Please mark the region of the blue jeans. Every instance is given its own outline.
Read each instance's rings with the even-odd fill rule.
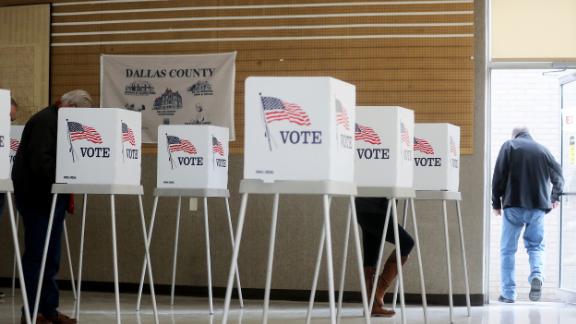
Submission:
[[[22,259],[23,268],[28,299],[31,313],[33,311],[39,279],[39,275],[45,240],[49,218],[49,211],[39,211],[34,206],[35,198],[21,195],[15,195],[17,208],[21,215],[23,220],[25,233],[25,250]],[[39,307],[39,313],[45,316],[53,316],[57,315],[57,309],[59,305],[59,291],[56,279],[59,270],[61,251],[61,238],[63,230],[63,224],[69,200],[68,195],[59,195],[55,209],[54,221],[48,251],[45,269],[42,292]]]
[[[500,252],[501,256],[501,295],[506,298],[516,300],[515,268],[515,254],[517,250],[519,237],[522,230],[524,227],[524,244],[529,257],[530,268],[529,283],[535,278],[543,280],[544,229],[544,225],[543,221],[545,214],[543,210],[519,208],[513,207],[504,209]]]

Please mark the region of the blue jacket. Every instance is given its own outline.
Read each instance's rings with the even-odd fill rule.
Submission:
[[[516,207],[544,210],[546,212],[550,212],[552,203],[558,201],[563,189],[563,180],[561,167],[548,150],[542,145],[534,141],[528,133],[520,133],[515,138],[504,143],[501,148],[496,163],[492,180],[492,208],[497,209]]]

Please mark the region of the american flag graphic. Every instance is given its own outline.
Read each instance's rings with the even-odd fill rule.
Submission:
[[[212,136],[212,151],[220,155],[220,156],[224,156],[224,150],[221,142],[214,136]]]
[[[86,140],[93,143],[98,144],[103,143],[102,139],[99,133],[93,127],[87,126],[77,122],[67,122],[71,141],[82,140]]]
[[[14,138],[11,138],[10,141],[10,147],[11,151],[17,152],[18,149],[20,144],[20,141]]]
[[[170,153],[171,152],[176,152],[180,151],[185,152],[192,155],[197,154],[197,151],[194,145],[189,141],[184,139],[180,139],[180,138],[176,136],[172,136],[168,135],[167,137],[167,141]]]
[[[349,121],[348,114],[346,109],[338,99],[336,99],[336,120],[337,124],[342,125],[347,131],[349,128]]]
[[[452,137],[450,135],[449,141],[450,139],[450,151],[451,155],[456,156],[457,156],[457,151],[455,143]]]
[[[401,142],[405,144],[406,146],[410,146],[410,138],[409,133],[403,122],[400,123],[400,128]]]
[[[266,120],[267,123],[284,120],[303,126],[310,126],[311,124],[308,116],[306,112],[297,104],[282,101],[281,99],[274,97],[265,97],[261,97],[261,98]]]
[[[423,153],[428,155],[432,155],[434,154],[434,150],[433,148],[428,141],[415,137],[414,138],[414,151],[419,151]]]
[[[127,124],[122,122],[122,142],[128,142],[133,146],[137,145],[136,144],[136,142],[133,131],[132,130]]]
[[[381,144],[381,141],[379,135],[371,128],[367,126],[359,125],[361,124],[356,123],[355,128],[355,140],[358,141],[364,141],[371,144]]]

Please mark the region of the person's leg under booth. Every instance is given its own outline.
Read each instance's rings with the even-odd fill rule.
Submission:
[[[38,212],[31,208],[26,208],[22,201],[18,201],[19,211],[23,217],[25,233],[25,250],[23,256],[23,267],[30,308],[31,313],[33,311],[36,295],[45,240],[49,219],[49,214],[42,212]],[[59,303],[59,292],[56,277],[59,270],[61,251],[61,239],[65,214],[69,199],[67,195],[61,195],[58,199],[56,206],[51,236],[46,262],[44,278],[38,312],[46,317],[57,316]]]
[[[515,268],[515,255],[517,250],[519,237],[524,224],[522,220],[523,208],[506,208],[503,213],[502,220],[503,224],[502,229],[500,252],[501,260],[501,297],[513,301],[516,299]]]

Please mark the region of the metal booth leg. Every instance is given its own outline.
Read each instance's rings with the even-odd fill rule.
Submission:
[[[461,247],[462,259],[464,270],[465,285],[466,293],[467,313],[469,318],[471,315],[471,311],[470,292],[468,274],[467,260],[466,256],[465,243],[463,231],[463,225],[460,206],[460,201],[456,200],[457,213],[458,219],[459,231]]]
[[[145,279],[147,267],[147,262],[145,257],[143,261],[141,276],[138,293],[137,301],[136,310],[139,311],[141,307],[141,299],[143,292],[143,287]],[[157,195],[154,200],[153,205],[151,220],[147,236],[147,240],[151,242],[154,227],[155,219],[157,208],[159,198]]]
[[[14,253],[13,268],[12,283],[12,287],[11,296],[14,297],[15,295],[16,271],[17,273],[17,258],[16,253]],[[16,238],[18,238],[19,222],[19,216],[17,212],[15,214],[15,222]],[[15,248],[18,248],[20,253],[19,241],[17,239],[15,242]]]
[[[81,229],[80,248],[78,264],[78,279],[77,290],[76,294],[77,298],[75,312],[75,317],[77,321],[79,321],[80,315],[81,290],[82,279],[83,265],[83,253],[85,234],[85,226],[87,206],[87,194],[84,194],[83,197],[82,220],[81,221]]]
[[[363,269],[363,260],[360,240],[358,226],[356,210],[354,197],[350,195],[350,208],[352,211],[352,228],[354,236],[358,268],[359,278],[361,289],[362,299],[364,311],[365,323],[368,324],[370,323],[370,309],[368,303],[368,296],[365,284],[365,279]]]
[[[204,225],[205,229],[206,251],[207,263],[208,283],[209,305],[210,314],[214,314],[213,306],[212,283],[211,257],[210,248],[209,227],[208,208],[207,197],[204,197],[203,201],[204,205]]]
[[[404,200],[404,202],[402,220],[402,227],[406,229],[407,220],[408,204],[408,199],[410,198],[408,198]],[[396,279],[395,286],[393,297],[392,307],[395,311],[396,307],[398,294],[399,287],[399,283]]]
[[[322,227],[317,256],[313,281],[309,302],[306,319],[306,324],[309,324],[311,320],[313,307],[315,299],[315,295],[319,276],[323,254],[325,241],[325,234],[326,234],[324,225]]]
[[[140,217],[142,227],[142,231],[145,245],[145,259],[148,265],[148,269],[149,281],[153,311],[155,319],[155,323],[157,324],[159,323],[157,306],[154,286],[153,273],[150,254],[149,250],[150,248],[151,236],[152,232],[151,230],[149,239],[146,229],[145,219],[142,199],[142,195],[138,195],[138,201],[139,205]],[[155,220],[154,217],[151,221],[152,225]]]
[[[353,204],[349,203],[348,213],[347,217],[345,233],[344,241],[343,252],[340,275],[340,280],[338,292],[337,312],[336,317],[337,315],[337,323],[340,323],[342,309],[344,288],[346,275],[347,258],[348,254],[348,248],[350,232],[351,223],[352,215],[352,205]],[[364,282],[362,279],[361,283]]]
[[[445,239],[446,257],[447,267],[448,278],[449,296],[449,303],[450,323],[453,323],[453,296],[452,283],[451,260],[450,253],[449,232],[447,215],[446,200],[442,200],[443,210],[444,225]]]
[[[180,225],[181,213],[182,197],[179,195],[178,199],[175,234],[174,248],[172,270],[171,292],[170,305],[172,306],[174,305],[175,287],[177,264],[178,249],[179,239]]]
[[[419,238],[419,234],[416,215],[414,202],[414,198],[410,198],[406,201],[411,204],[411,211],[414,230],[414,237],[416,249],[419,271],[421,288],[421,292],[423,309],[424,323],[428,323],[427,308],[427,302],[425,286],[425,282],[422,261],[420,245]]]
[[[238,257],[244,224],[246,211],[246,207],[248,199],[248,193],[243,193],[240,208],[238,221],[231,260],[230,270],[228,276],[227,286],[224,304],[224,307],[222,321],[223,324],[227,323],[229,312],[231,296]]]
[[[331,323],[336,323],[336,313],[334,295],[334,276],[333,261],[332,244],[331,227],[330,220],[329,197],[328,193],[323,195],[324,209],[324,225],[326,229],[326,246],[325,244],[327,259],[326,257],[328,276],[329,295],[330,309],[330,313]]]
[[[400,291],[400,297],[401,311],[402,323],[406,324],[405,301],[402,266],[400,250],[400,244],[398,226],[396,199],[392,199],[392,212],[394,235],[396,248],[395,249],[396,253],[397,267],[398,272],[397,279],[399,281]]]
[[[379,250],[378,259],[375,271],[375,283],[381,271],[382,263],[385,242],[386,230],[389,225],[390,216],[391,212],[392,199],[390,199],[388,203],[387,209],[385,217],[384,228],[382,235],[382,238]],[[376,289],[375,285],[370,293],[369,308],[373,307],[374,302]]]
[[[267,268],[266,281],[264,301],[264,306],[262,323],[264,324],[267,323],[268,318],[269,306],[271,283],[272,279],[273,265],[273,261],[275,244],[276,232],[277,219],[279,200],[279,194],[275,192],[274,198],[272,218],[271,224],[269,246],[269,250]]]
[[[228,197],[225,198],[225,203],[226,207],[228,224],[229,228],[230,238],[232,246],[234,245],[234,235],[231,217],[231,215]],[[239,272],[238,265],[236,265],[236,275],[235,273],[236,278],[237,290],[240,306],[243,309],[244,305],[241,286],[240,280],[240,276]]]
[[[111,193],[110,197],[111,207],[111,215],[112,237],[113,261],[114,283],[115,293],[116,315],[116,322],[119,324],[121,323],[121,315],[120,302],[119,287],[118,270],[117,247],[116,225],[115,204],[115,195]]]
[[[31,324],[30,312],[27,293],[26,288],[21,260],[21,255],[20,253],[17,228],[15,220],[12,198],[10,192],[6,192],[6,196],[8,204],[10,223],[12,233],[12,237],[14,245],[15,262],[18,272],[21,291],[23,301],[24,313],[25,319],[27,324]]]
[[[69,239],[68,234],[66,220],[64,220],[63,229],[66,251],[68,262],[69,270],[70,274],[71,286],[73,292],[73,296],[76,301],[77,298],[76,286],[75,284],[74,273],[72,265],[72,260],[71,256]]]

